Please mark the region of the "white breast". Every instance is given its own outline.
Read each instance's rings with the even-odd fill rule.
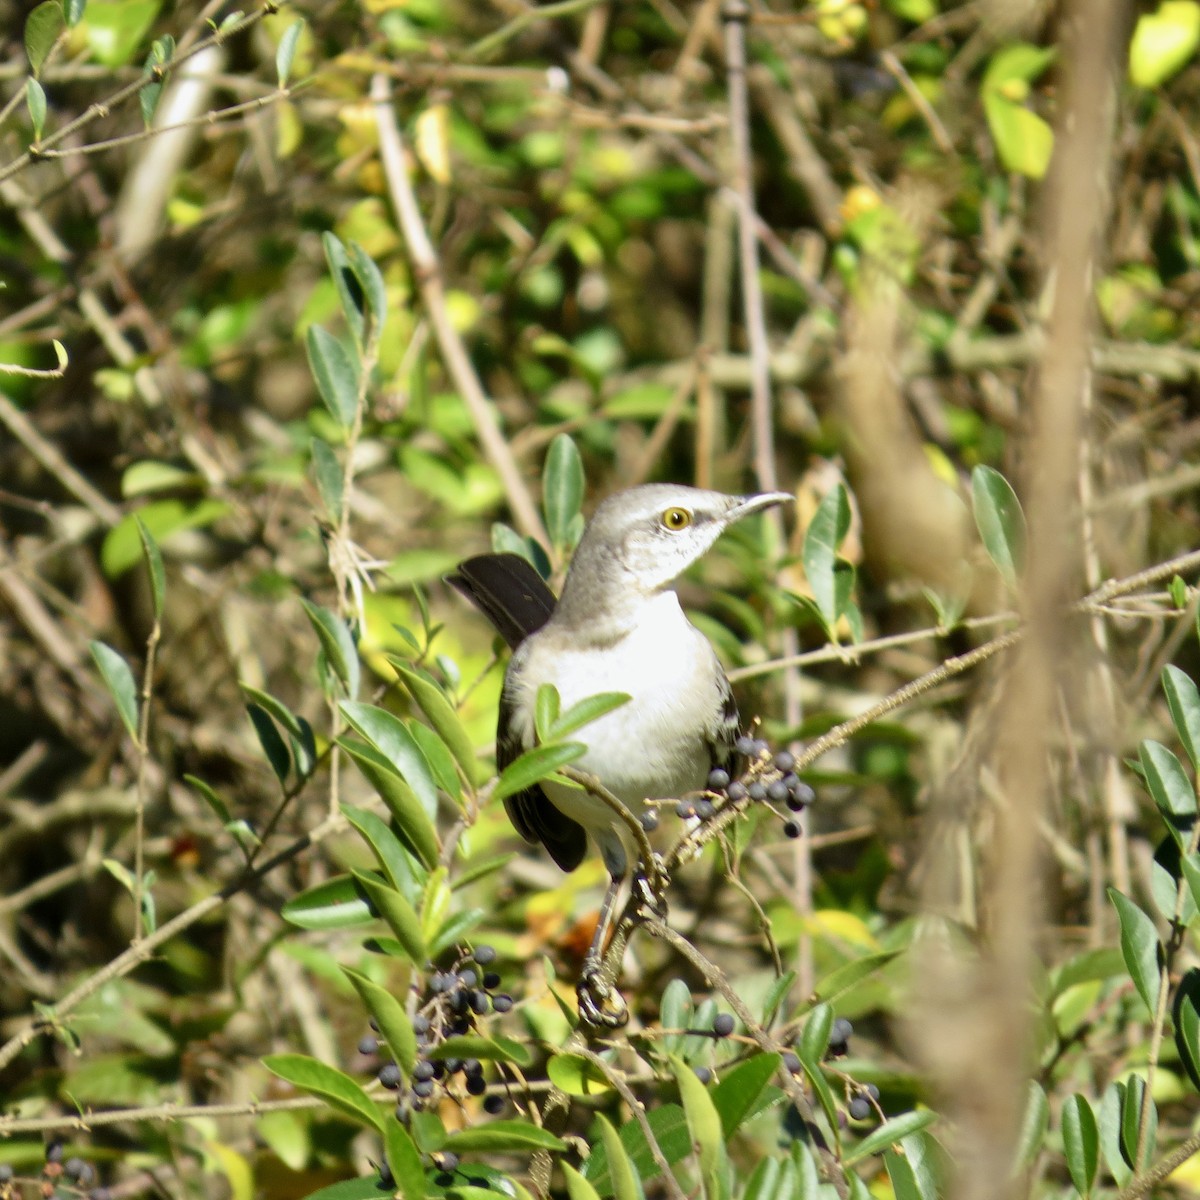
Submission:
[[[675,594],[668,590],[647,603],[635,628],[621,640],[602,649],[572,650],[570,637],[534,635],[522,648],[519,695],[515,695],[518,725],[527,744],[532,743],[533,709],[538,686],[549,683],[558,689],[564,710],[582,699],[603,692],[626,692],[631,701],[570,736],[589,747],[577,766],[598,776],[615,795],[636,809],[644,799],[672,798],[703,786],[710,766],[706,737],[721,701],[721,668],[707,639],[685,619]]]

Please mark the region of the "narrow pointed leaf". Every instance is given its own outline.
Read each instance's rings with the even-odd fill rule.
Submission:
[[[717,1177],[725,1144],[721,1120],[708,1089],[700,1080],[691,1067],[678,1056],[672,1055],[670,1060],[687,1119],[692,1142],[695,1147],[708,1194],[714,1197],[717,1193]]]
[[[417,913],[401,893],[369,875],[355,870],[353,875],[375,912],[384,919],[414,964],[422,968],[428,959],[421,931],[421,924]]]
[[[551,722],[547,735],[546,740],[558,740],[589,724],[605,714],[621,707],[632,699],[627,693],[616,692],[594,694],[573,705]]]
[[[165,598],[165,572],[161,552],[157,543],[143,521],[135,514],[135,520],[150,580],[154,614],[156,620],[162,620]]]
[[[525,753],[507,767],[501,775],[494,791],[494,798],[498,800],[519,793],[547,778],[560,768],[576,760],[586,752],[586,747],[583,743],[570,742],[539,746]]]
[[[393,769],[412,789],[430,822],[437,817],[437,788],[431,768],[421,749],[401,720],[392,713],[373,705],[345,700],[339,706],[346,719],[356,731],[380,752]]]
[[[343,316],[353,335],[357,345],[362,346],[364,342],[365,324],[361,288],[345,247],[334,233],[327,231],[321,236],[330,275],[337,293]]]
[[[302,598],[303,608],[317,636],[329,665],[351,698],[357,694],[360,676],[360,667],[354,640],[344,621],[329,610]]]
[[[809,524],[805,536],[802,556],[807,580],[812,591],[815,605],[830,635],[839,618],[837,573],[838,561],[838,548],[849,530],[850,512],[847,490],[839,483],[823,497]]]
[[[720,1118],[723,1139],[727,1141],[750,1114],[765,1091],[780,1063],[780,1055],[764,1053],[756,1055],[729,1071],[711,1091],[712,1102]]]
[[[298,41],[304,26],[304,20],[296,20],[284,31],[276,52],[276,64],[278,84],[280,89],[286,88],[289,80]]]
[[[389,826],[388,822],[375,812],[344,804],[340,808],[346,819],[362,836],[371,848],[381,868],[393,887],[411,901],[414,881],[414,868],[410,858],[400,839]]]
[[[552,545],[558,548],[570,548],[571,526],[581,507],[585,484],[583,467],[579,452],[572,438],[567,433],[559,433],[552,442],[548,451],[543,476],[543,503],[547,529]]]
[[[598,1115],[596,1120],[601,1136],[601,1143],[605,1151],[609,1178],[615,1200],[640,1200],[641,1194],[636,1178],[633,1165],[615,1129],[603,1115]]]
[[[387,298],[386,287],[382,274],[374,261],[358,243],[351,242],[348,251],[349,260],[355,276],[361,287],[376,330],[382,329],[387,316]]]
[[[1200,692],[1192,679],[1182,671],[1169,664],[1162,673],[1162,684],[1176,730],[1192,764],[1194,770],[1200,770]]]
[[[562,1168],[567,1187],[568,1200],[601,1200],[600,1195],[587,1179],[567,1163],[563,1163]]]
[[[250,718],[263,751],[280,784],[284,785],[291,770],[292,763],[290,751],[268,713],[256,703],[247,704],[247,712]]]
[[[902,1139],[928,1127],[938,1121],[938,1115],[933,1111],[921,1110],[902,1114],[887,1121],[865,1137],[845,1158],[846,1165],[850,1165],[882,1151]]]
[[[306,346],[310,367],[320,395],[331,415],[346,429],[354,424],[359,402],[359,368],[342,342],[321,326],[310,325],[306,337]]]
[[[1154,740],[1144,740],[1139,747],[1139,759],[1147,785],[1158,809],[1174,838],[1181,846],[1186,844],[1192,827],[1197,818],[1197,803],[1194,789],[1176,755],[1164,746]]]
[[[306,1093],[320,1097],[332,1107],[355,1120],[382,1133],[385,1127],[385,1115],[355,1080],[334,1068],[307,1056],[296,1054],[267,1055],[262,1061],[267,1069]]]
[[[329,444],[322,439],[314,437],[310,441],[310,452],[313,476],[328,518],[336,524],[341,522],[344,506],[344,477],[342,468]]]
[[[469,785],[474,786],[477,776],[477,762],[473,744],[458,714],[439,688],[411,668],[393,659],[391,664],[401,676],[418,706],[449,749]]]
[[[301,928],[316,930],[335,930],[369,923],[376,918],[350,875],[341,875],[306,890],[287,901],[281,909],[281,916],[290,923]]]
[[[1073,1185],[1080,1194],[1085,1196],[1090,1193],[1095,1180],[1099,1159],[1099,1134],[1096,1118],[1086,1097],[1076,1094],[1067,1098],[1062,1107],[1062,1132],[1066,1161]]]
[[[1181,1061],[1194,1086],[1200,1090],[1200,968],[1192,967],[1185,973],[1180,983],[1174,1000],[1173,1017],[1176,1047]]]
[[[972,492],[975,521],[986,551],[1009,586],[1015,587],[1024,557],[1025,537],[1025,523],[1018,499],[1011,486],[1001,474],[990,467],[977,466],[972,473]]]
[[[1152,1015],[1156,1012],[1160,985],[1160,944],[1155,926],[1149,916],[1120,892],[1110,886],[1108,894],[1117,911],[1120,928],[1120,945],[1125,964],[1136,989]]]
[[[378,1026],[379,1032],[396,1062],[407,1077],[411,1076],[417,1053],[416,1037],[412,1025],[399,1000],[386,989],[358,972],[342,967],[343,972],[352,984]]]
[[[29,12],[24,29],[24,43],[32,74],[37,76],[56,41],[65,28],[64,12],[59,0],[44,0]]]
[[[116,651],[101,641],[93,640],[88,644],[91,654],[99,670],[104,683],[115,703],[118,713],[130,736],[136,741],[138,737],[138,709],[137,688],[132,671],[124,658]]]
[[[395,1119],[386,1122],[384,1142],[388,1164],[401,1194],[405,1200],[423,1200],[427,1193],[425,1171],[420,1154],[407,1129]]]
[[[499,1152],[508,1151],[525,1151],[541,1149],[560,1152],[566,1151],[566,1143],[556,1135],[547,1130],[519,1120],[498,1120],[450,1134],[445,1141],[444,1149],[457,1153],[468,1151]]]

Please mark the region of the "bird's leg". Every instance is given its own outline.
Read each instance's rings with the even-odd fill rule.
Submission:
[[[655,853],[655,862],[648,867],[639,862],[632,879],[632,891],[636,904],[636,915],[641,918],[649,916],[665,921],[667,917],[666,887],[669,882],[661,857]]]
[[[623,881],[623,872],[620,876],[614,872],[602,904],[596,929],[583,965],[577,989],[580,1014],[585,1023],[595,1026],[615,1029],[624,1026],[630,1017],[623,997],[614,985],[615,966],[607,965],[604,952],[613,918],[616,899]]]

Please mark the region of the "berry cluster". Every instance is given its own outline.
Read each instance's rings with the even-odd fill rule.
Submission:
[[[91,1200],[111,1200],[108,1188],[94,1186],[97,1178],[95,1168],[83,1158],[76,1156],[65,1157],[64,1142],[60,1139],[55,1139],[46,1144],[44,1163],[38,1183],[41,1196],[59,1195],[59,1187]],[[15,1200],[19,1194],[18,1187],[23,1182],[33,1182],[18,1179],[11,1164],[0,1164],[0,1200]]]
[[[710,819],[725,805],[739,805],[750,802],[785,806],[791,813],[799,813],[816,799],[813,789],[795,773],[795,756],[784,749],[773,754],[767,741],[742,734],[736,741],[735,750],[746,762],[746,767],[740,778],[732,778],[728,769],[717,767],[710,772],[706,782],[706,793],[698,798],[681,799],[675,806],[676,814],[682,818]],[[801,825],[793,818],[786,818],[783,825],[784,834],[791,839],[801,835]],[[641,820],[648,832],[658,825],[657,811],[651,808]]]
[[[849,1081],[854,1093],[849,1100],[847,1110],[850,1118],[857,1121],[869,1119],[878,1108],[880,1093],[876,1084],[859,1085]],[[853,1024],[847,1018],[836,1018],[831,1027],[827,1049],[827,1058],[841,1058],[848,1054],[849,1040],[853,1032]],[[783,1056],[781,1065],[793,1075],[800,1075],[804,1071],[800,1056],[793,1051],[788,1051]],[[795,1114],[790,1112],[785,1119],[785,1128],[794,1134]]]
[[[404,1091],[401,1067],[391,1059],[378,1066],[377,1079],[384,1088],[398,1093],[395,1116],[406,1123],[411,1112],[422,1110],[440,1087],[447,1095],[483,1096],[483,1110],[494,1115],[504,1111],[505,1097],[497,1093],[488,1095],[483,1063],[477,1058],[444,1057],[437,1051],[447,1037],[467,1035],[474,1029],[477,1018],[491,1012],[503,1014],[513,1009],[514,1001],[510,994],[496,991],[502,980],[498,972],[488,969],[496,960],[496,950],[487,944],[476,947],[469,959],[463,958],[450,971],[432,973],[427,982],[427,998],[411,1021],[419,1050],[408,1089]],[[381,1049],[374,1020],[372,1031],[359,1040],[358,1051],[365,1056],[373,1056]],[[454,1080],[460,1075],[461,1085],[454,1087]]]

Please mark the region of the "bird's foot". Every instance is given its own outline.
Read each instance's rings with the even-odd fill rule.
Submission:
[[[631,884],[633,895],[636,901],[636,915],[642,919],[652,917],[665,922],[668,914],[665,893],[667,878],[660,865],[657,875],[658,887],[654,885],[643,870],[639,869],[635,874]]]
[[[613,985],[604,979],[601,969],[597,965],[586,966],[577,986],[577,992],[580,1016],[585,1024],[600,1028],[615,1029],[623,1027],[629,1021],[629,1012],[623,996]]]

